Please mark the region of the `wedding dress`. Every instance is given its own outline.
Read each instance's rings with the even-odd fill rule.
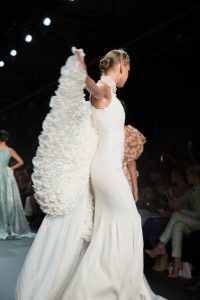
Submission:
[[[124,146],[124,113],[122,105],[117,98],[112,84],[110,84],[112,96],[110,105],[103,109],[96,109],[84,100],[83,88],[84,86],[85,74],[76,57],[72,56],[67,61],[58,90],[63,92],[62,96],[58,91],[52,110],[45,121],[42,134],[40,138],[40,146],[34,162],[35,166],[35,172],[33,177],[37,198],[42,208],[47,214],[39,230],[25,261],[17,282],[16,291],[16,299],[21,300],[140,300],[164,299],[152,292],[143,274],[143,242],[141,222],[128,182],[122,170],[122,165]],[[109,85],[111,78],[104,77],[100,78],[104,83]],[[51,156],[57,161],[52,161],[48,158]],[[94,196],[95,210],[93,206],[93,194]],[[71,173],[64,174],[71,169]],[[94,209],[94,217],[92,213]]]

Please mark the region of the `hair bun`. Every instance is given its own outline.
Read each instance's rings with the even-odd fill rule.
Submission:
[[[101,59],[100,62],[100,67],[101,71],[105,71],[109,69],[112,63],[112,59],[109,57],[105,58],[107,57],[105,57]]]
[[[107,73],[108,70],[112,68],[115,64],[123,63],[124,64],[129,64],[130,66],[130,59],[128,54],[122,49],[114,49],[110,51],[103,57],[102,58],[99,63],[100,70],[104,73]]]

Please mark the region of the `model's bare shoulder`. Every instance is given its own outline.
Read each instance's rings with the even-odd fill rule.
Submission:
[[[104,96],[103,97],[102,99],[97,99],[93,96],[91,96],[91,102],[92,106],[93,106],[98,109],[103,109],[110,105],[111,99],[111,92],[109,87],[104,84],[103,84],[100,82],[98,82],[97,85],[102,91]]]

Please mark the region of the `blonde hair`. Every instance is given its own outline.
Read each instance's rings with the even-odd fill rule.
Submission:
[[[128,54],[125,50],[121,49],[116,49],[109,51],[100,61],[99,65],[100,69],[103,73],[107,73],[108,70],[112,68],[115,64],[122,63],[123,63],[126,65],[130,65],[130,59]]]

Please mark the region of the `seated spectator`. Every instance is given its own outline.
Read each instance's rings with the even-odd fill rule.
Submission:
[[[28,196],[28,195],[33,193],[32,189],[31,178],[27,168],[27,166],[22,166],[22,167],[16,170],[15,173],[16,182],[17,182],[21,198],[23,206],[24,208],[25,206],[26,197]]]
[[[40,208],[40,207],[36,200],[34,196],[34,194],[33,194],[26,197],[25,212],[27,218],[32,229],[32,230],[37,231],[39,228],[45,215]]]
[[[139,200],[137,204],[139,214],[140,214],[142,221],[143,226],[147,219],[151,218],[149,217],[160,216],[160,212],[168,208],[168,204],[167,193],[169,189],[169,185],[166,179],[165,175],[165,171],[161,165],[160,164],[152,167],[150,171],[150,175],[149,175],[151,182],[151,184],[145,187],[141,188],[139,195]]]
[[[34,196],[34,190],[32,184],[31,175],[29,171],[27,166],[24,166],[17,170],[15,174],[16,180],[18,184],[21,197],[26,217],[32,230],[37,231],[44,217],[44,214],[41,210]]]
[[[179,165],[175,165],[172,169],[171,174],[171,184],[167,193],[168,199],[168,208],[164,210],[160,210],[160,216],[150,218],[144,223],[143,228],[144,246],[148,248],[149,245],[154,246],[158,243],[160,235],[162,234],[168,222],[171,215],[176,208],[177,203],[182,199],[181,197],[189,190],[189,186],[186,179],[186,174],[183,166]],[[155,264],[152,269],[155,271],[163,271],[168,269],[168,258],[167,254],[156,258]]]
[[[182,201],[179,201],[178,205],[176,205],[176,208],[179,208],[179,211],[173,212],[168,224],[163,233],[160,237],[160,242],[151,250],[144,250],[148,255],[153,258],[167,254],[166,253],[166,245],[171,239],[172,243],[172,252],[171,256],[173,257],[173,271],[169,276],[173,278],[177,278],[180,270],[182,269],[182,262],[181,258],[182,250],[182,241],[184,235],[189,235],[192,231],[196,230],[200,230],[200,165],[189,165],[186,171],[189,184],[193,186],[182,198]]]

